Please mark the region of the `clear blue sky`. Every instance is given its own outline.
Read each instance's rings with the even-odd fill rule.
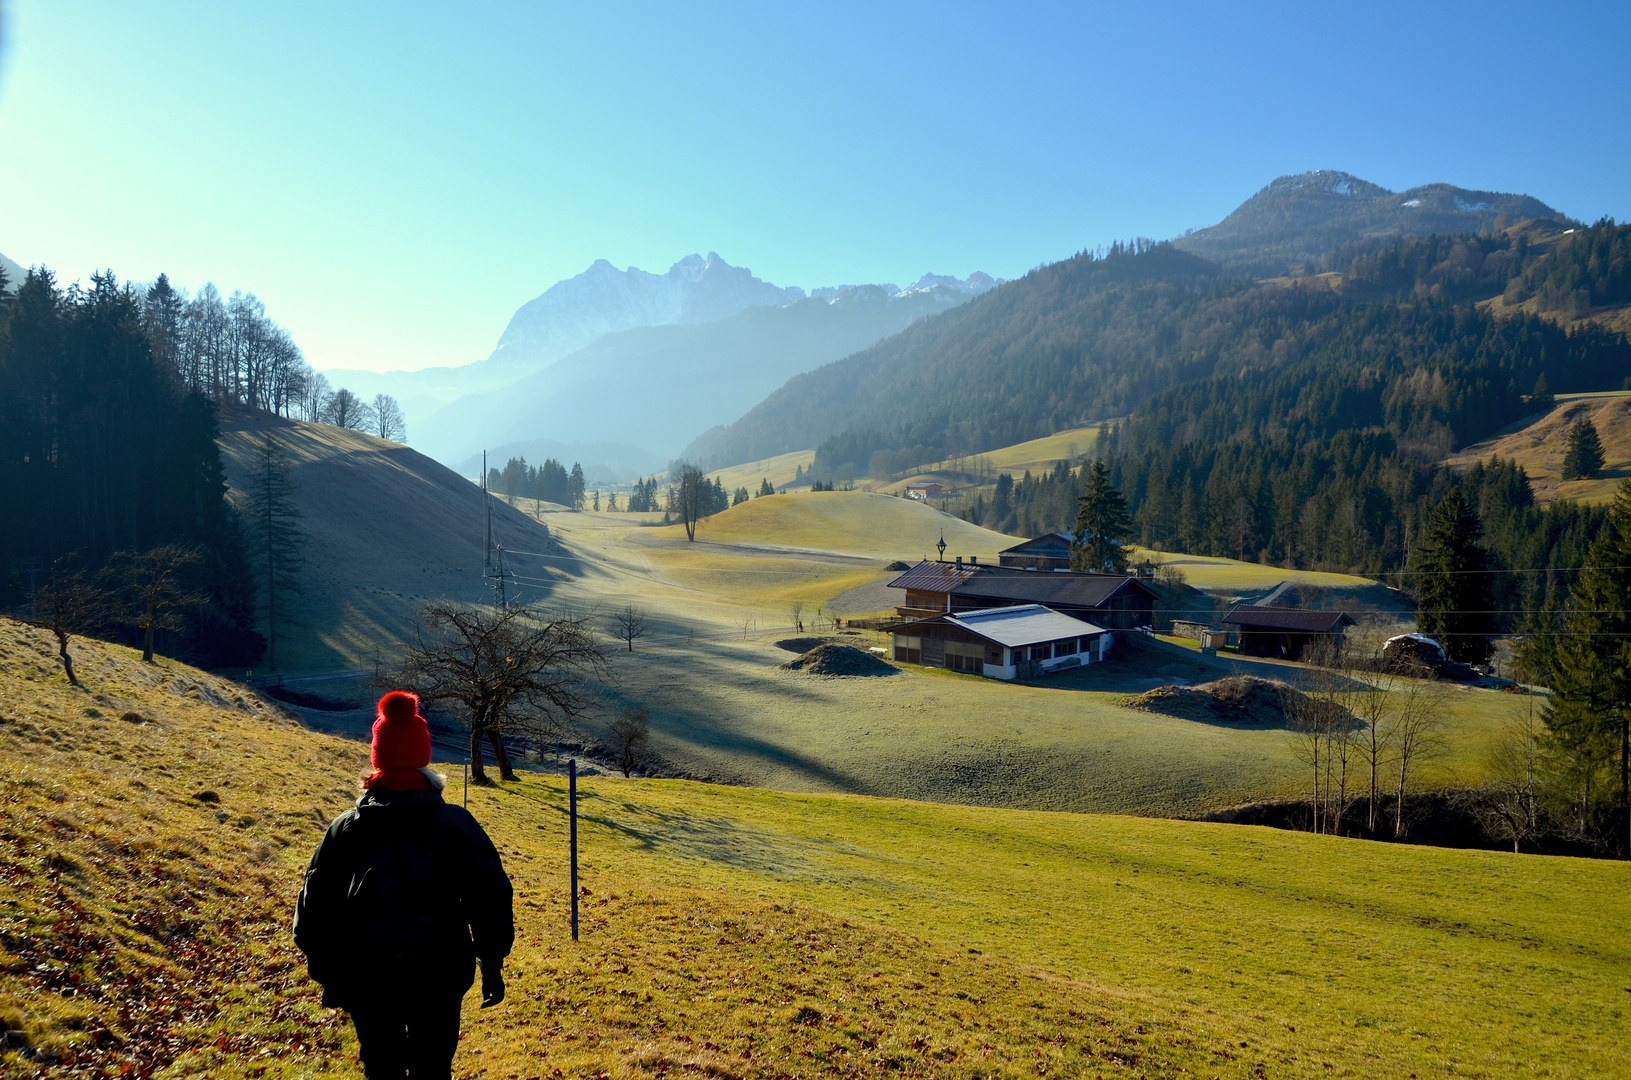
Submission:
[[[518,305],[599,257],[658,271],[686,253],[713,251],[779,285],[910,280],[925,271],[1015,276],[1038,264],[1130,235],[1165,237],[1215,222],[1277,174],[1341,168],[1394,189],[1432,181],[1533,194],[1577,218],[1631,218],[1631,3],[1499,5],[861,4],[658,5],[491,3],[192,3],[115,0],[3,0],[6,18],[0,69],[0,252],[73,281],[102,266],[139,281],[163,271],[189,289],[208,281],[257,293],[319,367],[415,367],[483,358]]]

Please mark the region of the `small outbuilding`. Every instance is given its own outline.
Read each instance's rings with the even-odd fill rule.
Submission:
[[[1102,661],[1110,652],[1112,635],[1107,629],[1037,604],[1029,604],[945,614],[900,626],[893,631],[893,658],[899,662],[947,668],[1002,679],[1028,678]]]
[[[1355,625],[1354,620],[1341,611],[1322,611],[1241,605],[1229,612],[1222,621],[1225,628],[1238,635],[1240,652],[1249,655],[1298,661],[1312,644],[1323,641],[1339,645],[1345,628]]]
[[[999,566],[1025,570],[1054,571],[1071,571],[1071,551],[1073,535],[1070,531],[1055,531],[1033,538],[998,552]]]

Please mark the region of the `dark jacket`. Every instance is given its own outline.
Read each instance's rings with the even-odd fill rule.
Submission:
[[[475,819],[463,808],[446,804],[438,790],[400,792],[372,789],[331,823],[308,867],[295,914],[294,940],[306,956],[310,975],[325,986],[324,1004],[345,1006],[355,990],[398,973],[411,974],[417,982],[440,981],[461,996],[470,984],[476,959],[489,964],[507,957],[513,942],[512,889],[496,849]]]

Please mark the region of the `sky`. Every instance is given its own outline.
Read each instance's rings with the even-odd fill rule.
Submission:
[[[856,4],[654,5],[447,2],[219,4],[115,0],[0,0],[0,251],[23,265],[45,264],[66,284],[105,267],[140,282],[165,271],[178,286],[254,292],[319,368],[411,369],[484,358],[519,305],[599,258],[660,272],[686,254],[714,252],[780,286],[912,281],[925,272],[1006,276],[1132,235],[1162,238],[1214,223],[1279,174],[1339,168],[1395,190],[1433,181],[1533,195],[1578,219],[1631,219],[1631,4]]]

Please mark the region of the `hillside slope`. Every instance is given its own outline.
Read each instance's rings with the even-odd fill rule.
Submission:
[[[1493,457],[1515,461],[1527,472],[1536,501],[1543,504],[1565,499],[1592,504],[1609,504],[1622,478],[1631,473],[1631,393],[1568,396],[1556,402],[1549,410],[1516,429],[1467,447],[1446,459],[1445,463],[1460,470]],[[1599,477],[1591,479],[1563,480],[1562,467],[1567,448],[1569,430],[1579,419],[1590,419],[1599,432],[1606,463]]]
[[[1631,915],[1626,864],[1375,844],[1236,826],[1004,811],[598,777],[580,782],[583,940],[568,938],[565,793],[561,778],[524,774],[520,783],[469,791],[469,807],[492,835],[515,883],[518,931],[505,1004],[482,1011],[470,995],[455,1067],[461,1075],[770,1078],[1082,1078],[1196,1075],[1231,1078],[1512,1076],[1597,1077],[1621,1074],[1628,1021],[1621,1006]],[[353,798],[366,748],[308,732],[234,685],[170,663],[142,666],[128,649],[79,644],[84,691],[62,682],[46,635],[0,620],[0,1000],[0,1074],[45,1077],[120,1075],[229,1080],[356,1076],[355,1043],[343,1014],[321,1009],[287,929],[304,864],[326,823]]]
[[[395,660],[398,642],[411,633],[420,606],[433,599],[476,601],[491,598],[483,577],[487,520],[480,489],[415,450],[355,431],[277,418],[223,419],[220,444],[234,503],[243,508],[261,440],[271,434],[288,457],[304,558],[296,622],[280,630],[279,669],[288,672],[357,669]],[[511,552],[554,553],[548,528],[495,499],[492,503],[495,539]],[[514,568],[547,580],[563,563],[511,555]]]

